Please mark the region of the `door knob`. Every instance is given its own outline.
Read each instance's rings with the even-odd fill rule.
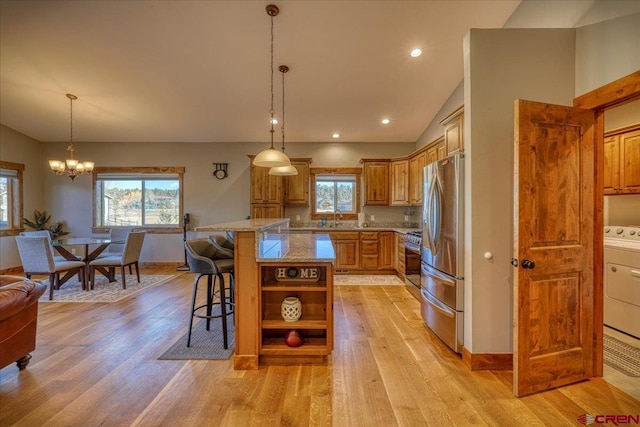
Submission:
[[[522,267],[526,269],[526,268],[531,269],[535,268],[535,264],[533,261],[526,259],[524,259],[521,264]]]

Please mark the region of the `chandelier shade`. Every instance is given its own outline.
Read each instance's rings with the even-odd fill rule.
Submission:
[[[77,96],[70,94],[66,94],[66,97],[70,99],[70,142],[67,151],[69,151],[69,158],[64,161],[56,160],[49,160],[50,169],[57,175],[63,175],[66,170],[67,176],[73,181],[76,176],[86,173],[92,173],[94,166],[94,162],[86,161],[81,162],[74,158],[73,133],[73,101],[77,99]]]
[[[274,116],[275,112],[274,107],[273,72],[274,74],[273,64],[274,54],[273,43],[274,39],[273,34],[273,18],[278,15],[279,11],[278,7],[272,4],[266,5],[266,11],[271,20],[271,32],[270,55],[271,89],[271,107],[269,112],[270,114],[270,138],[271,144],[269,148],[259,153],[253,160],[253,165],[260,167],[271,167],[290,166],[291,164],[289,158],[281,151],[274,148]]]

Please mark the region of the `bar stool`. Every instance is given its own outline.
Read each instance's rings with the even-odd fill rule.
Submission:
[[[210,330],[211,319],[221,318],[224,348],[228,349],[227,324],[227,316],[234,313],[234,304],[232,300],[233,291],[228,298],[223,273],[230,273],[230,290],[233,290],[233,272],[234,262],[233,258],[224,258],[225,254],[221,254],[219,250],[206,238],[185,241],[185,245],[190,271],[198,274],[194,280],[194,284],[187,342],[187,347],[190,347],[192,327],[194,317],[206,319],[206,330]],[[199,281],[203,276],[207,276],[207,292],[206,303],[196,306],[198,287]],[[213,314],[214,305],[220,305],[220,314]],[[219,278],[219,289],[216,293],[215,285]],[[213,302],[216,294],[219,298],[219,302]],[[204,308],[205,314],[201,314]]]

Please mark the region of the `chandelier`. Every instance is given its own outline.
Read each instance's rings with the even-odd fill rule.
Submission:
[[[285,73],[289,72],[289,67],[285,65],[279,66],[279,70],[282,74],[282,122],[281,126],[282,140],[282,146],[281,150],[284,155],[285,148],[285,80]],[[269,171],[269,175],[286,176],[291,176],[298,175],[298,171],[292,164],[284,166],[271,167]]]
[[[266,11],[271,19],[271,60],[270,64],[271,78],[271,98],[270,119],[270,133],[271,147],[262,151],[254,158],[253,163],[255,166],[262,167],[272,167],[287,166],[291,165],[289,158],[281,151],[274,148],[274,116],[275,112],[274,108],[273,73],[274,75],[273,58],[273,17],[278,15],[279,11],[278,7],[272,4],[266,5]]]
[[[77,99],[77,96],[70,94],[66,94],[66,97],[70,99],[70,142],[67,151],[69,151],[69,158],[64,161],[54,160],[49,160],[49,164],[52,171],[57,175],[63,175],[65,172],[65,168],[67,174],[73,182],[76,176],[86,173],[91,173],[94,167],[94,162],[86,161],[80,162],[74,158],[73,133],[73,101]]]

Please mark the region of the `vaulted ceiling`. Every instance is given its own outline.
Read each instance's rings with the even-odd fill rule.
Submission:
[[[64,141],[69,139],[69,103],[66,92],[79,96],[73,105],[74,141],[254,142],[268,140],[270,97],[270,19],[264,8],[270,1],[5,1],[0,2],[0,123],[41,141]],[[274,84],[276,117],[281,118],[281,63],[291,67],[286,76],[286,137],[290,142],[329,141],[333,132],[341,133],[340,141],[365,142],[414,142],[463,78],[463,37],[469,28],[502,28],[521,1],[442,1],[272,1],[281,11],[274,19]],[[408,54],[414,48],[422,48],[423,54],[415,59]],[[380,123],[384,117],[391,121],[386,126]]]

